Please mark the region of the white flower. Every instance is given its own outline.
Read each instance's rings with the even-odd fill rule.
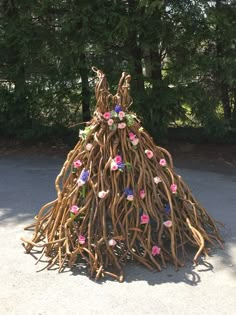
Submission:
[[[163,222],[163,226],[164,225],[167,227],[171,227],[172,225],[172,221],[170,220]]]
[[[118,169],[118,164],[113,160],[112,159],[111,166],[111,170],[114,171]]]
[[[89,151],[91,150],[93,145],[91,143],[87,143],[89,144],[86,144],[86,150]]]
[[[107,197],[105,196],[109,193],[109,189],[108,191],[101,191],[98,193],[98,197],[101,199],[103,199],[105,197]]]
[[[137,138],[135,138],[135,139],[131,141],[134,146],[135,146],[139,143],[139,139]]]
[[[127,198],[127,200],[132,201],[133,201],[134,197],[133,195],[128,195]]]
[[[115,246],[116,245],[116,241],[114,239],[110,239],[108,243],[110,247],[111,246]]]
[[[161,182],[161,181],[160,177],[157,177],[157,176],[153,178],[156,185],[157,184]]]

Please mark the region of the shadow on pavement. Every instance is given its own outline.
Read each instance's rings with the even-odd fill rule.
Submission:
[[[21,225],[27,225],[34,222],[34,217],[42,206],[53,199],[55,195],[54,180],[58,172],[59,161],[50,160],[43,161],[34,161],[29,164],[29,160],[18,161],[17,169],[14,168],[14,161],[7,160],[3,161],[0,170],[4,175],[0,184],[0,226],[6,227],[10,226],[14,234],[14,226]],[[178,283],[182,282],[192,286],[197,286],[201,281],[202,275],[206,273],[212,273],[222,269],[228,269],[235,277],[236,273],[235,268],[236,261],[234,261],[235,257],[236,239],[230,231],[229,226],[223,234],[226,243],[224,252],[218,248],[211,251],[211,257],[208,259],[202,259],[197,266],[193,266],[191,259],[194,254],[190,254],[190,259],[186,260],[186,265],[177,271],[170,265],[161,272],[151,272],[144,267],[135,263],[129,263],[124,267],[125,275],[125,282],[128,283],[136,281],[144,281],[151,285],[155,285],[165,283]],[[88,277],[87,269],[82,265],[71,270],[67,268],[64,272],[69,272],[75,276],[79,275]],[[101,281],[96,283],[100,284],[113,280],[107,277]],[[38,269],[46,267],[44,263],[39,262]],[[197,181],[196,186],[201,187]],[[230,193],[231,198],[234,198],[232,193]],[[6,167],[10,168],[6,173]],[[202,182],[202,177],[198,180]],[[232,199],[231,204],[233,204],[234,199]],[[22,228],[22,237],[24,232]],[[232,224],[230,219],[231,229]],[[214,190],[214,197],[216,193]]]
[[[177,271],[172,264],[167,264],[167,268],[160,271],[150,271],[145,267],[135,262],[128,262],[124,268],[124,273],[125,275],[124,282],[129,283],[136,281],[145,281],[150,285],[154,285],[166,283],[184,283],[193,286],[197,286],[201,281],[201,273],[214,273],[214,266],[204,257],[200,258],[198,264],[194,265],[192,262],[191,257],[193,258],[195,253],[192,249],[188,254],[188,258],[186,258],[184,267],[180,267]],[[82,275],[88,277],[87,268],[81,264],[77,264],[77,266],[72,268],[71,273],[75,276]],[[113,281],[111,282],[117,281],[112,278],[106,277],[98,281],[91,280],[98,284],[102,284],[106,282]],[[220,251],[220,249],[216,249],[215,257]]]
[[[36,213],[32,211],[32,213],[16,210],[12,208],[0,208],[0,226],[12,225],[16,224],[20,224],[28,222],[31,220],[33,223],[34,219],[34,216]]]

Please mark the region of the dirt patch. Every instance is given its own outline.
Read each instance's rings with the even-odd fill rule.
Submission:
[[[190,143],[177,141],[179,142],[170,143],[166,145],[161,145],[164,147],[171,153],[175,166],[179,168],[195,169],[215,172],[232,175],[236,175],[236,145],[195,144]],[[14,140],[9,141],[9,140],[0,139],[0,157],[3,156],[21,155],[26,156],[32,155],[43,156],[52,156],[65,158],[71,147],[62,143],[58,143],[57,145],[52,145],[43,143],[39,143],[32,145],[24,145],[18,141]]]
[[[58,143],[57,145],[51,145],[47,143],[43,143],[41,142],[34,144],[29,145],[23,144],[19,141],[15,140],[10,140],[0,139],[0,156],[24,155],[26,156],[33,155],[46,156],[44,155],[54,156],[58,156],[65,157],[68,152],[71,148],[68,146],[62,143]]]
[[[203,170],[235,175],[236,173],[236,145],[226,145],[204,144],[194,144],[179,142],[173,143],[166,146],[172,155],[174,159],[174,163],[177,167]]]

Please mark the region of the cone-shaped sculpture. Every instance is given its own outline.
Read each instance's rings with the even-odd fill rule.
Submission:
[[[57,264],[60,272],[66,265],[71,267],[78,261],[83,261],[87,264],[91,277],[98,279],[107,274],[123,282],[123,273],[122,266],[129,260],[135,260],[143,264],[151,270],[164,268],[167,262],[171,262],[177,267],[183,265],[186,245],[196,247],[195,261],[202,252],[207,254],[206,241],[212,245],[218,243],[222,246],[220,237],[215,222],[193,196],[189,188],[175,172],[170,154],[163,148],[156,146],[149,134],[143,129],[135,114],[128,110],[132,101],[129,95],[129,84],[131,77],[123,73],[119,82],[116,95],[110,94],[105,75],[99,70],[95,69],[98,79],[95,90],[97,105],[92,119],[80,134],[80,139],[74,149],[70,151],[62,169],[55,182],[57,194],[57,199],[43,206],[35,218],[36,222],[27,228],[34,228],[34,234],[31,241],[23,239],[27,254],[35,247],[41,247],[43,255],[48,257],[48,269]]]

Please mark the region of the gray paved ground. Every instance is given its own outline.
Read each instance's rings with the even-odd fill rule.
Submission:
[[[191,187],[195,194],[215,218],[225,223],[226,229],[222,232],[226,240],[225,251],[218,249],[213,251],[212,256],[194,268],[190,262],[183,268],[177,272],[171,267],[159,273],[152,273],[142,267],[135,264],[129,265],[126,269],[126,280],[122,284],[109,280],[99,283],[95,283],[82,274],[73,274],[70,270],[60,275],[55,271],[47,271],[37,272],[43,265],[35,265],[32,257],[23,253],[20,237],[27,234],[23,229],[26,224],[31,223],[33,217],[44,203],[53,199],[55,195],[53,181],[62,164],[62,159],[49,157],[12,157],[0,157],[0,310],[0,314],[127,314],[236,314],[236,184],[236,176],[199,171],[182,169],[178,171]]]

